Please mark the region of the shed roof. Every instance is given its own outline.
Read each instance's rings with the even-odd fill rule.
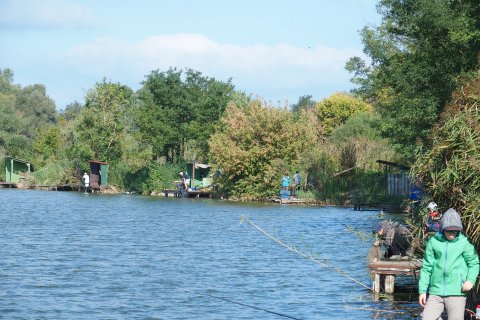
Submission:
[[[103,164],[107,164],[108,166],[109,162],[106,162],[95,160],[90,160],[89,163]]]
[[[23,160],[19,159],[9,156],[5,156],[4,159],[7,160],[12,160],[22,163],[26,164],[30,164],[30,162]]]
[[[383,160],[376,160],[377,163],[382,164],[387,166],[396,167],[402,170],[410,170],[410,166],[404,165],[397,163],[387,161]]]

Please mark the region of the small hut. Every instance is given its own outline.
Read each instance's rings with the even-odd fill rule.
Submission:
[[[197,189],[201,188],[205,188],[211,186],[214,180],[210,176],[210,171],[211,167],[210,165],[193,162],[186,163],[186,170],[187,174],[191,177],[190,186],[188,187]]]
[[[410,192],[412,184],[408,174],[411,167],[404,165],[392,162],[381,160],[377,160],[376,162],[381,165],[383,165],[387,180],[387,195],[404,196],[408,196]]]
[[[107,162],[98,161],[94,160],[90,160],[92,161],[89,161],[90,165],[90,187],[94,190],[100,190],[100,187],[108,184],[108,171],[109,163]]]
[[[6,182],[15,183],[19,183],[21,179],[21,175],[24,173],[29,173],[33,170],[33,166],[29,162],[22,160],[13,158],[13,157],[8,156],[4,158],[5,168],[5,178]]]

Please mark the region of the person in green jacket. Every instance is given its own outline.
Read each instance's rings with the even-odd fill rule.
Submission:
[[[475,283],[479,272],[479,259],[472,244],[469,241],[461,232],[463,230],[460,215],[454,209],[450,208],[444,214],[441,221],[441,228],[439,232],[429,239],[425,251],[419,281],[419,304],[424,307],[422,315],[422,319],[427,320],[437,320],[445,309],[449,320],[463,320],[464,318],[466,299],[466,293],[471,290]]]

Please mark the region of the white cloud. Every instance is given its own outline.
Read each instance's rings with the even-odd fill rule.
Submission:
[[[93,13],[81,6],[66,0],[45,0],[41,1],[35,0],[4,0],[0,2],[0,25],[16,28],[32,28],[39,27],[43,28],[60,27],[65,27],[94,26],[98,23]]]
[[[94,42],[72,48],[68,54],[68,61],[82,73],[97,74],[100,78],[104,76],[123,77],[128,76],[142,79],[153,70],[166,71],[169,67],[190,68],[197,70],[208,76],[242,78],[249,78],[252,83],[261,83],[265,81],[275,81],[278,87],[280,81],[284,85],[300,85],[318,78],[328,78],[332,80],[338,77],[338,73],[345,75],[344,65],[348,58],[357,55],[363,55],[357,50],[341,50],[319,46],[311,48],[299,48],[287,44],[267,45],[241,46],[218,43],[202,35],[196,34],[179,34],[175,35],[161,35],[148,37],[137,43],[129,43],[113,38],[104,38],[98,39]]]

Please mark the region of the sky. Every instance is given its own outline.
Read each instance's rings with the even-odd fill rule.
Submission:
[[[0,69],[12,69],[15,83],[20,85],[45,84],[47,95],[55,101],[58,111],[75,101],[82,103],[87,92],[104,79],[126,85],[135,90],[140,89],[142,81],[154,70],[165,71],[172,67],[181,70],[191,69],[201,72],[203,76],[222,81],[231,80],[236,89],[276,105],[295,104],[301,96],[310,95],[316,102],[337,92],[354,89],[350,81],[351,75],[344,68],[346,62],[353,56],[365,57],[359,31],[365,26],[377,26],[381,20],[376,8],[377,0],[135,0],[0,0]]]

